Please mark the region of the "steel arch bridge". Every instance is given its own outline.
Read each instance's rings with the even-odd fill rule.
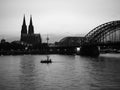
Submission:
[[[101,25],[100,25],[92,30],[86,35],[85,34],[85,39],[83,40],[83,44],[87,43],[88,44],[98,44],[98,45],[102,44],[111,43],[115,43],[120,42],[120,20],[116,20],[118,21],[113,21],[105,23]]]

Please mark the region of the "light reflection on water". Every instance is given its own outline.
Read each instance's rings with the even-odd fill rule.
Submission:
[[[105,54],[101,55],[97,58],[85,57],[68,55],[50,55],[50,57],[53,61],[53,63],[51,64],[41,64],[39,61],[47,57],[44,55],[38,55],[12,56],[1,56],[0,59],[0,90],[120,90],[120,55],[118,54]]]

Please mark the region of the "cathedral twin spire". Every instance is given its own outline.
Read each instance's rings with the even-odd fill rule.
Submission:
[[[34,34],[34,28],[32,22],[32,16],[30,14],[30,23],[28,29],[28,34]],[[27,34],[27,27],[25,19],[25,15],[24,15],[22,28],[21,33],[22,34]]]
[[[25,15],[24,15],[22,28],[21,33],[22,34],[27,34],[27,28],[25,19]]]
[[[34,28],[32,24],[32,16],[30,16],[30,21],[28,34],[34,34]]]

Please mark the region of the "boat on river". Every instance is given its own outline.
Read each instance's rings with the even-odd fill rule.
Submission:
[[[47,54],[47,59],[39,61],[41,62],[39,63],[46,63],[47,64],[52,63],[52,61]],[[48,43],[49,39],[48,34],[46,39],[47,41],[47,45],[50,45]]]
[[[40,63],[46,63],[47,64],[52,63],[52,61],[49,57],[48,55],[47,58],[48,59],[42,60],[41,59]]]

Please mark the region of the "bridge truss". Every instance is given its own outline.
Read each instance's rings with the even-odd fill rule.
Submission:
[[[113,43],[120,43],[120,20],[116,20],[118,21],[113,21],[105,23],[97,27],[92,30],[86,35],[84,40],[83,43],[86,43],[89,44],[87,43],[92,44],[97,44],[101,45],[99,44]]]

